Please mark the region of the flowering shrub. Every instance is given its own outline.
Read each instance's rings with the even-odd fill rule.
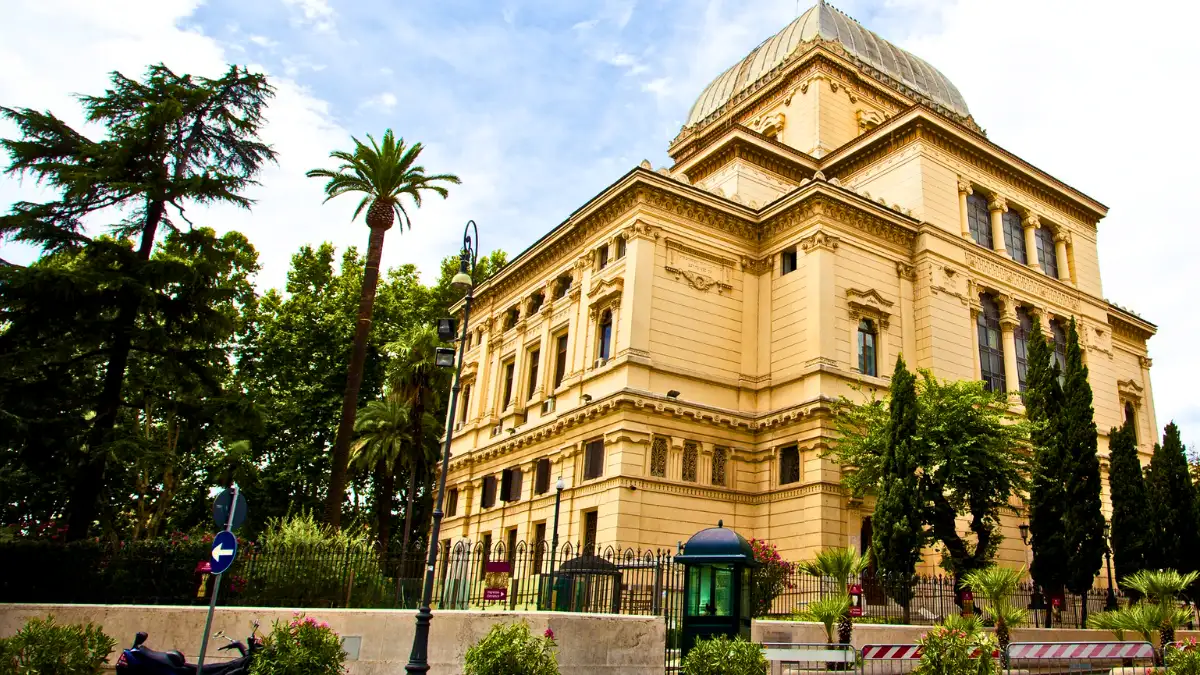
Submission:
[[[559,675],[553,630],[547,629],[541,638],[532,636],[528,623],[522,622],[494,625],[487,635],[467,650],[464,662],[464,675]]]
[[[784,591],[795,586],[790,580],[794,568],[793,564],[783,559],[780,555],[775,545],[760,539],[749,539],[755,558],[760,566],[750,571],[754,603],[753,614],[756,618],[769,614],[774,599]]]
[[[271,635],[265,640],[264,648],[253,661],[249,675],[340,675],[345,672],[343,665],[346,655],[341,645],[341,639],[327,624],[297,613],[287,623],[275,621]]]
[[[94,675],[102,672],[102,667],[116,642],[95,625],[56,624],[52,616],[45,619],[32,619],[13,637],[0,640],[0,673],[16,675]]]
[[[1200,675],[1200,646],[1194,637],[1183,641],[1179,641],[1168,647],[1165,656],[1165,660],[1168,675]]]
[[[767,664],[761,647],[740,637],[730,639],[722,634],[709,639],[698,639],[683,661],[681,668],[683,675],[764,675],[767,671]]]
[[[914,671],[918,675],[998,675],[999,669],[994,653],[998,647],[994,637],[979,630],[969,632],[961,628],[948,626],[937,626],[919,639],[921,654],[919,665]]]

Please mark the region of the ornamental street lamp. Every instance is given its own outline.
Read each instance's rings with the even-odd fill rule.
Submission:
[[[464,358],[469,317],[473,295],[473,276],[478,252],[478,230],[474,220],[469,220],[465,226],[460,257],[460,269],[451,282],[451,287],[465,292],[465,301],[458,348],[458,357],[445,424],[439,485],[428,549],[428,556],[420,608],[416,616],[416,625],[410,659],[405,669],[408,674],[429,672],[428,655],[429,632],[432,617],[431,606],[439,539],[450,454],[451,440],[458,396],[461,388],[460,380]],[[445,357],[439,348],[437,365],[454,366],[453,360]]]
[[[555,483],[556,493],[552,539],[551,547],[550,570],[549,579],[550,577],[551,588],[548,592],[549,597],[553,600],[554,571],[559,540],[559,519],[562,493],[565,487],[564,481],[561,474]],[[555,609],[553,602],[550,608]]]
[[[1111,528],[1110,524],[1107,520],[1104,525],[1103,532],[1106,547],[1105,554],[1108,582],[1108,588],[1105,606],[1105,611],[1112,611],[1118,609],[1118,602],[1114,592],[1112,571],[1111,564],[1111,541],[1110,543]]]

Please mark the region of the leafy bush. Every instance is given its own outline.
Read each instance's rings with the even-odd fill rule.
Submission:
[[[299,614],[286,623],[275,621],[272,632],[265,641],[263,650],[253,659],[250,675],[340,675],[345,672],[343,666],[346,654],[342,648],[340,637],[325,623]]]
[[[682,665],[682,675],[764,675],[767,671],[767,663],[760,647],[739,637],[730,639],[722,634],[711,639],[699,639],[684,659]]]
[[[316,520],[310,512],[281,519],[272,519],[262,534],[253,565],[245,572],[245,590],[240,594],[243,601],[270,606],[330,607],[343,605],[349,589],[351,607],[376,607],[386,604],[391,588],[384,576],[368,532],[348,528],[335,531]]]
[[[528,624],[523,621],[519,623],[494,625],[487,635],[467,650],[464,662],[464,675],[559,675],[553,632],[548,628],[542,638],[537,638],[532,635]]]
[[[827,642],[831,644],[835,642],[834,633],[834,626],[849,609],[850,598],[846,595],[840,595],[832,597],[813,601],[808,603],[804,610],[794,613],[793,618],[798,621],[811,621],[823,624],[826,632]]]
[[[0,644],[0,673],[7,675],[93,675],[101,672],[101,668],[116,643],[97,626],[90,623],[86,625],[56,624],[52,616],[45,619],[31,619],[17,634]]]
[[[1168,675],[1200,675],[1200,646],[1194,637],[1187,640],[1177,642],[1166,650],[1165,659]]]
[[[793,564],[783,559],[780,555],[775,545],[760,539],[750,539],[750,544],[759,567],[750,570],[754,602],[753,617],[766,616],[771,610],[773,601],[785,590],[793,587],[790,578],[793,571]]]
[[[991,635],[981,632],[976,624],[974,632],[970,632],[961,628],[943,625],[935,627],[919,640],[922,651],[920,661],[914,672],[918,675],[997,675],[999,671],[993,653],[997,648],[997,643]]]

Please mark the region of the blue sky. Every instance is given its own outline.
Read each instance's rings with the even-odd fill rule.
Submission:
[[[350,136],[389,129],[427,146],[423,161],[429,171],[458,173],[464,181],[445,202],[434,200],[415,213],[412,232],[389,234],[384,265],[415,263],[428,272],[455,246],[467,218],[479,222],[483,247],[516,254],[644,158],[659,168],[694,99],[707,82],[812,4],[806,0],[210,0],[7,0],[0,23],[0,105],[49,108],[70,120],[79,120],[69,92],[99,92],[113,68],[132,74],[159,60],[180,71],[215,75],[230,61],[265,71],[279,90],[264,135],[280,152],[280,164],[264,172],[253,213],[213,208],[196,222],[246,232],[262,254],[261,287],[282,285],[290,256],[299,246],[329,240],[340,246],[366,244],[364,227],[349,222],[353,198],[321,206],[320,183],[303,177],[305,169],[328,164],[329,150],[348,146]],[[1200,406],[1193,401],[1194,336],[1200,332],[1200,314],[1189,310],[1200,287],[1192,273],[1200,248],[1191,209],[1180,208],[1195,181],[1200,142],[1190,128],[1198,100],[1192,82],[1200,64],[1190,27],[1200,24],[1200,5],[1181,1],[1154,3],[1157,19],[1136,16],[1128,3],[1076,0],[860,0],[833,3],[865,26],[932,63],[957,84],[990,139],[1112,207],[1099,229],[1105,295],[1160,324],[1160,333],[1151,343],[1159,424],[1177,417],[1189,439],[1200,439]],[[41,195],[35,186],[0,177],[0,205]],[[0,257],[25,262],[36,252],[0,242]],[[1153,23],[1152,37],[1130,28]]]

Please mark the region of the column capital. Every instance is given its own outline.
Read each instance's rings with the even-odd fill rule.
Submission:
[[[970,182],[959,175],[957,183],[958,193],[965,195],[969,195],[973,194],[973,189]]]
[[[1152,364],[1152,358],[1148,356],[1138,356],[1139,363],[1142,368],[1147,369],[1151,368]]]
[[[1060,230],[1054,233],[1054,241],[1057,243],[1070,243],[1070,234],[1064,231]]]
[[[1007,204],[1006,198],[1001,195],[997,194],[992,196],[988,204],[989,211],[998,211],[1002,213],[1006,212],[1010,209]]]
[[[898,261],[896,263],[896,269],[898,277],[910,281],[915,281],[916,275],[915,266],[906,262]]]
[[[1034,213],[1028,213],[1023,220],[1023,227],[1030,229],[1036,229],[1041,227],[1040,219],[1038,215]]]

